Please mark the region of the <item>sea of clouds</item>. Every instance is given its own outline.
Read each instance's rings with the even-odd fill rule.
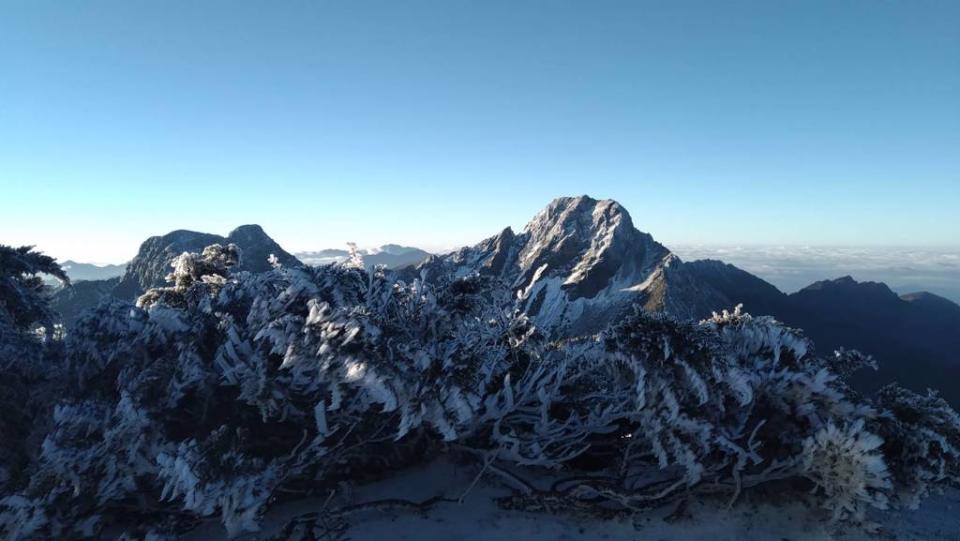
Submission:
[[[899,294],[926,290],[960,303],[960,248],[836,247],[794,246],[733,246],[671,245],[670,249],[684,260],[716,259],[735,265],[764,279],[786,292],[794,292],[816,281],[849,275],[858,281],[882,281]]]

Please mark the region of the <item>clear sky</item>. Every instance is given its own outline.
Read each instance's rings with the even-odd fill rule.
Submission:
[[[259,223],[289,250],[397,242],[435,249],[474,242],[508,225],[520,227],[554,196],[584,194],[617,199],[629,209],[638,227],[669,243],[861,245],[960,245],[960,2],[954,1],[534,1],[361,1],[325,2],[0,0],[0,243],[35,244],[56,257],[105,262],[129,259],[145,237],[179,228],[225,233],[240,223]]]

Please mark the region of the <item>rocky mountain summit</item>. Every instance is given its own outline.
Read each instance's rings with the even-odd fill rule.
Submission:
[[[183,230],[174,231],[163,235],[150,237],[142,243],[136,256],[127,264],[122,276],[108,279],[82,281],[57,291],[53,297],[51,306],[61,314],[62,321],[68,328],[73,325],[84,311],[111,297],[127,300],[133,300],[148,288],[163,286],[167,275],[171,272],[170,264],[174,258],[185,252],[201,251],[205,247],[212,244],[235,244],[241,249],[241,259],[238,269],[254,272],[263,272],[271,268],[268,258],[274,254],[282,264],[288,266],[302,266],[301,262],[282,248],[257,225],[243,225],[230,232],[227,236]]]
[[[542,327],[558,335],[574,335],[596,332],[637,303],[649,311],[664,312],[682,319],[706,317],[711,311],[730,303],[717,290],[691,276],[682,261],[649,235],[636,229],[628,212],[618,202],[581,196],[556,198],[529,222],[520,234],[508,228],[476,245],[447,255],[432,258],[420,266],[428,277],[449,271],[458,276],[476,273],[497,278],[509,285],[523,303],[524,310]]]
[[[233,230],[225,237],[219,235],[183,230],[177,230],[161,236],[150,237],[142,244],[137,254],[129,264],[120,282],[112,293],[119,298],[134,298],[148,288],[165,285],[165,278],[170,272],[170,262],[177,256],[184,252],[199,251],[210,244],[236,244],[241,250],[241,261],[237,269],[255,272],[262,272],[270,269],[269,257],[274,254],[283,265],[298,266],[303,265],[297,258],[287,252],[262,230],[259,225],[243,225]]]

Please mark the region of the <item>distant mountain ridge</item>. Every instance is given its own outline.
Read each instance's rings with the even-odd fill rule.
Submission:
[[[417,265],[430,257],[430,253],[418,248],[391,244],[387,244],[375,249],[369,250],[359,250],[358,254],[362,256],[365,267],[369,269],[381,265],[391,269],[396,269],[411,265]],[[319,265],[342,262],[350,258],[350,251],[345,249],[323,249],[323,250],[299,252],[293,254],[306,264],[311,265]]]
[[[117,276],[112,278],[99,280],[84,280],[72,283],[67,287],[60,288],[54,293],[51,301],[54,309],[60,314],[63,325],[68,329],[74,326],[84,312],[111,297],[121,278]]]
[[[586,335],[600,331],[619,315],[638,306],[647,311],[662,312],[681,319],[697,319],[741,303],[753,315],[770,315],[805,332],[823,352],[841,347],[854,348],[875,356],[880,362],[880,372],[859,374],[854,380],[867,392],[893,379],[915,389],[937,388],[955,405],[960,403],[960,305],[926,291],[898,296],[881,282],[858,282],[850,277],[819,281],[793,294],[785,294],[771,284],[735,266],[715,260],[683,261],[648,234],[636,229],[629,214],[618,202],[581,196],[557,198],[534,217],[519,234],[508,227],[478,244],[447,254],[432,256],[420,249],[391,245],[362,253],[365,266],[386,265],[401,279],[459,277],[476,273],[500,282],[518,298],[519,305],[543,331],[557,338]],[[69,326],[83,311],[109,296],[132,300],[146,288],[164,284],[172,259],[184,251],[199,251],[209,244],[234,242],[242,251],[240,270],[259,272],[271,269],[267,258],[274,253],[285,267],[342,261],[349,256],[348,250],[323,250],[293,255],[285,251],[257,225],[242,226],[225,236],[181,230],[147,239],[121,277],[79,283],[56,294],[55,303]]]
[[[960,304],[960,245],[921,247],[894,246],[815,246],[794,244],[758,245],[724,244],[720,241],[709,245],[687,244],[670,245],[671,250],[685,261],[708,259],[725,261],[758,276],[785,292],[795,292],[817,281],[849,275],[860,281],[882,282],[898,293],[927,291]]]
[[[61,268],[65,271],[72,282],[76,282],[88,280],[99,280],[108,279],[124,275],[126,264],[116,264],[98,265],[68,260],[60,263]]]

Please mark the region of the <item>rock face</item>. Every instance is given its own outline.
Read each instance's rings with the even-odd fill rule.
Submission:
[[[148,288],[165,285],[165,276],[170,272],[170,262],[183,252],[197,252],[212,244],[222,244],[235,243],[241,250],[241,262],[238,269],[254,272],[262,272],[271,269],[268,259],[271,254],[275,255],[284,266],[298,266],[303,265],[298,259],[284,250],[257,225],[245,225],[237,228],[225,237],[219,235],[182,230],[174,231],[165,235],[150,237],[141,246],[137,254],[129,264],[120,282],[113,291],[114,296],[124,299],[133,299]]]
[[[662,311],[680,318],[701,318],[728,301],[708,284],[696,280],[677,257],[647,234],[636,229],[628,212],[618,202],[581,196],[555,199],[529,222],[522,233],[517,234],[508,228],[476,245],[447,255],[434,257],[419,267],[427,276],[450,272],[460,276],[477,273],[499,279],[514,291],[538,326],[558,336],[568,336],[596,332],[636,303],[651,311]]]

